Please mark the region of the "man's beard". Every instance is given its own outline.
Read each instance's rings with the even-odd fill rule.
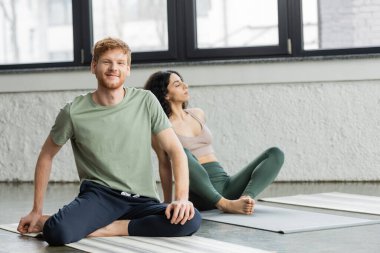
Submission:
[[[98,80],[99,85],[103,87],[104,88],[115,90],[120,88],[124,84],[120,79],[120,77],[118,81],[110,81],[105,78],[103,77],[105,76],[101,76]]]

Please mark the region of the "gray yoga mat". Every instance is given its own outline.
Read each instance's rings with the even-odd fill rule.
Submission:
[[[342,193],[336,192],[331,192],[329,193],[323,193],[304,195],[299,195],[280,197],[263,198],[259,200],[262,201],[278,203],[296,205],[329,209],[345,211],[363,213],[380,215],[380,197],[363,195]]]
[[[286,234],[293,233],[328,229],[373,224],[380,223],[380,220],[373,220],[341,216],[305,211],[260,205],[256,205],[254,215],[247,215],[229,214],[223,213],[218,210],[214,210],[201,212],[203,219],[218,222],[241,226],[253,228]]]
[[[267,251],[225,242],[196,236],[176,237],[142,237],[134,236],[126,237],[121,236],[117,237],[108,237],[86,238],[74,243],[65,245],[67,246],[88,252],[97,253],[111,252],[116,253],[122,253],[126,252],[131,253],[141,253],[145,252],[154,253],[175,253],[180,252],[191,253],[195,252],[204,253],[219,253],[223,252],[238,253],[270,253]],[[0,228],[12,232],[17,233],[17,223],[0,225]],[[29,234],[25,235],[34,237],[38,234]]]

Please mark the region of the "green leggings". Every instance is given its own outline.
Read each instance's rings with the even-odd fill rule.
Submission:
[[[223,197],[227,199],[238,199],[243,195],[247,195],[254,198],[270,184],[272,183],[278,174],[284,161],[284,153],[279,149],[274,147],[267,150],[245,167],[233,176],[229,176],[224,170],[218,162],[212,162],[200,164],[197,159],[189,150],[185,149],[188,160],[190,180],[190,188],[189,199],[193,202],[194,206],[200,210],[210,210],[216,208],[215,204]]]

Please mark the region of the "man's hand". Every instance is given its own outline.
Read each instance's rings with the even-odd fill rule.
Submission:
[[[28,215],[20,219],[19,225],[18,225],[17,229],[21,234],[30,233],[36,233],[41,232],[43,228],[40,223],[41,222],[39,222],[42,216],[42,214],[32,211],[28,214]]]
[[[168,205],[165,212],[167,219],[171,219],[171,224],[176,224],[180,223],[182,225],[193,218],[195,213],[193,203],[187,200],[178,200],[174,201]]]

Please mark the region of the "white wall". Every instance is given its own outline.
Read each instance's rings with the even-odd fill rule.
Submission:
[[[132,76],[127,81],[127,86],[141,87],[150,73],[159,69],[174,69],[180,71],[189,84],[192,97],[191,106],[203,108],[208,116],[208,123],[214,134],[215,147],[218,157],[228,172],[233,173],[250,161],[267,148],[274,146],[280,147],[285,153],[286,162],[278,178],[283,181],[298,180],[380,180],[380,150],[379,146],[380,118],[378,114],[380,107],[380,58],[358,59],[302,61],[272,61],[237,63],[166,66],[138,66],[132,69]],[[37,73],[0,74],[0,181],[32,181],[35,163],[41,146],[48,133],[58,111],[65,103],[75,96],[96,88],[95,78],[87,70]],[[52,176],[53,181],[76,181],[77,177],[70,146],[66,145],[55,160]]]

